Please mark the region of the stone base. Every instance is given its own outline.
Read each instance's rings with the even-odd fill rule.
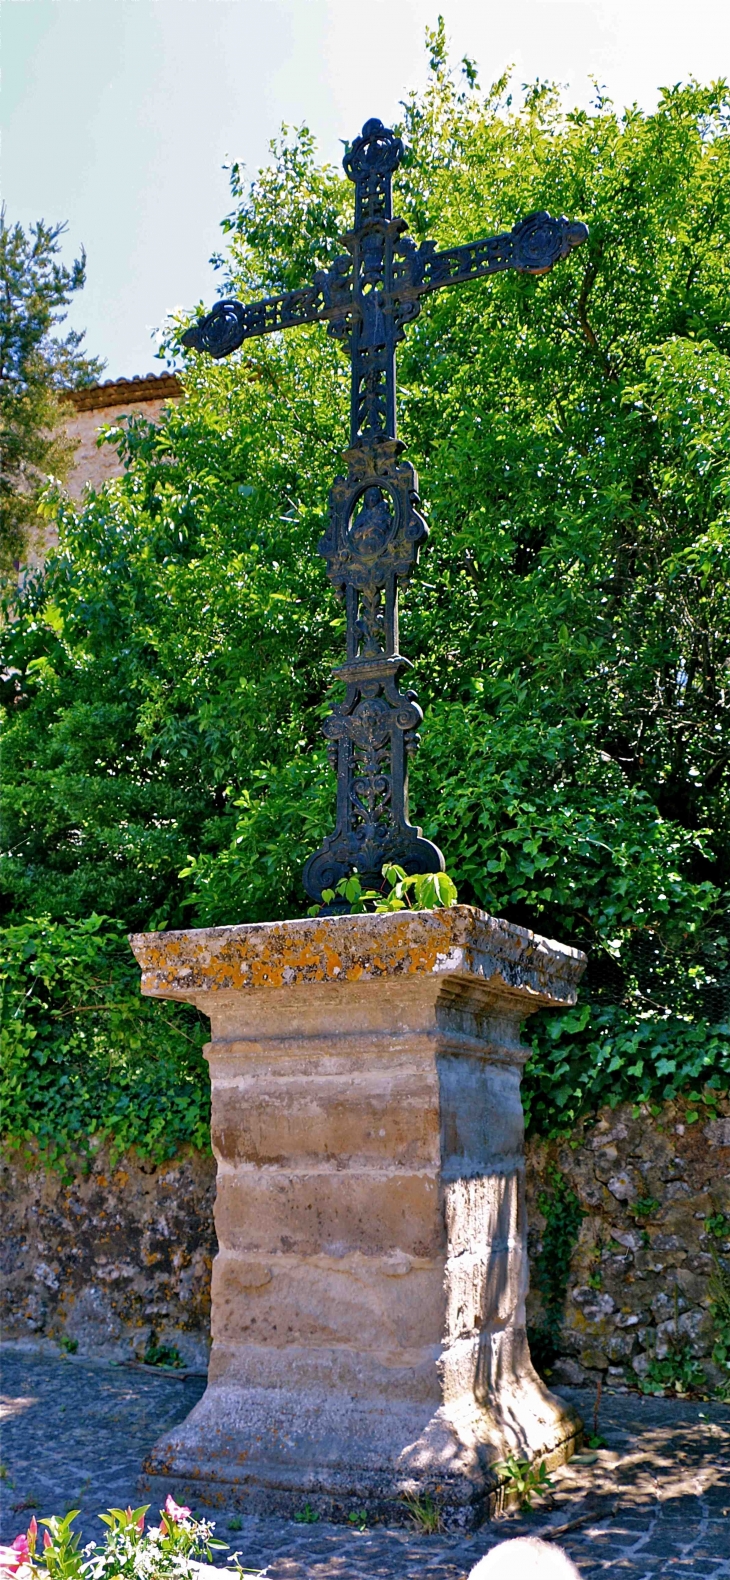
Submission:
[[[403,1524],[409,1517],[406,1498],[432,1498],[447,1528],[473,1529],[499,1510],[508,1499],[509,1489],[489,1466],[510,1454],[544,1463],[549,1471],[566,1462],[581,1444],[582,1422],[569,1406],[552,1396],[534,1374],[500,1395],[501,1417],[483,1406],[436,1409],[384,1399],[380,1403],[337,1395],[266,1388],[236,1389],[225,1383],[211,1385],[182,1426],[158,1442],[144,1464],[141,1491],[154,1503],[172,1490],[177,1500],[197,1506],[292,1517],[308,1503],[317,1517],[338,1522],[365,1508],[369,1518]]]
[[[463,906],[449,911],[331,918],[152,936],[132,941],[144,969],[144,992],[194,1002],[211,1017],[212,1141],[218,1165],[215,1219],[219,1248],[212,1279],[212,1347],[208,1391],[185,1423],[156,1445],[145,1468],[148,1491],[172,1491],[189,1503],[293,1514],[305,1507],[337,1520],[365,1507],[369,1517],[407,1518],[406,1497],[432,1497],[447,1524],[469,1528],[484,1519],[503,1497],[493,1464],[511,1454],[556,1465],[573,1450],[581,1425],[543,1386],[531,1365],[525,1335],[527,1268],[523,1131],[519,1086],[526,1050],[519,1025],[535,1008],[573,1004],[584,957]]]

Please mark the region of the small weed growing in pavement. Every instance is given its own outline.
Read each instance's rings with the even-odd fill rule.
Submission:
[[[60,1349],[66,1354],[76,1354],[78,1350],[78,1340],[71,1337],[67,1333],[62,1333],[58,1341]]]
[[[714,1237],[720,1239],[724,1239],[730,1237],[730,1219],[722,1212],[705,1217],[705,1232]]]
[[[367,1527],[367,1510],[351,1511],[348,1517],[348,1524],[359,1532],[363,1532]]]
[[[434,1534],[442,1531],[442,1520],[441,1513],[430,1494],[425,1494],[421,1498],[407,1494],[403,1500],[412,1523],[417,1530],[423,1534]]]
[[[526,1460],[521,1460],[512,1453],[505,1460],[494,1462],[490,1468],[500,1479],[507,1493],[515,1492],[520,1508],[532,1510],[534,1496],[541,1497],[552,1491],[553,1485],[543,1460],[537,1466]]]
[[[297,1523],[308,1524],[316,1523],[319,1519],[318,1513],[314,1510],[309,1502],[306,1502],[303,1509],[294,1514],[294,1519]]]
[[[603,1379],[600,1375],[597,1381],[596,1392],[593,1409],[593,1431],[586,1436],[585,1442],[588,1449],[593,1451],[606,1446],[606,1440],[599,1432],[599,1417],[603,1386]]]
[[[176,1369],[182,1369],[184,1365],[183,1359],[175,1345],[158,1344],[156,1334],[152,1333],[142,1359],[144,1364],[155,1367],[168,1367]]]
[[[242,1529],[243,1522],[241,1517],[236,1515],[231,1518],[228,1522],[228,1529],[232,1531],[237,1532]]]
[[[674,1393],[681,1396],[694,1391],[706,1391],[707,1383],[704,1371],[692,1353],[689,1341],[685,1340],[678,1343],[674,1342],[667,1356],[661,1359],[652,1356],[645,1376],[639,1378],[639,1390],[646,1395],[661,1395]]]
[[[11,1486],[13,1485],[8,1466],[3,1463],[0,1463],[0,1481],[5,1482]]]

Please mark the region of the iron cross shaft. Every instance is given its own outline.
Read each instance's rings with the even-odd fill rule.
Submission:
[[[345,453],[346,473],[336,478],[330,496],[328,527],[318,547],[337,595],[345,600],[347,619],[347,660],[334,673],[347,689],[323,726],[331,763],[337,774],[336,828],[304,865],[304,890],[314,899],[356,870],[365,884],[379,886],[384,863],[397,863],[410,873],[444,870],[442,854],[408,819],[408,759],[417,746],[422,713],[413,690],[400,691],[399,679],[412,665],[398,650],[398,591],[411,577],[428,530],[419,509],[418,480],[413,466],[403,459],[396,428],[396,346],[420,311],[422,297],[437,289],[508,269],[541,276],[588,238],[587,226],[543,211],[529,215],[510,232],[439,251],[431,240],[416,247],[403,220],[392,215],[391,179],[403,156],[403,141],[376,119],[370,119],[343,158],[345,172],[355,185],[354,227],[341,238],[346,251],[327,269],[315,272],[313,285],[252,304],[223,301],[181,337],[184,345],[218,358],[231,354],[248,338],[322,320],[343,344],[351,361],[350,447]]]

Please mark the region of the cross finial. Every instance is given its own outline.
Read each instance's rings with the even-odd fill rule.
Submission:
[[[371,118],[365,122],[360,136],[356,138],[344,157],[343,166],[347,176],[356,184],[355,213],[355,227],[356,231],[367,219],[392,218],[391,178],[403,158],[403,141],[390,129],[386,128],[378,118]]]

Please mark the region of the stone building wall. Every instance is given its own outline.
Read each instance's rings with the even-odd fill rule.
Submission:
[[[80,503],[87,483],[97,490],[110,479],[122,474],[123,468],[114,444],[97,444],[101,429],[119,423],[126,415],[137,414],[157,423],[164,408],[182,396],[182,387],[175,374],[165,373],[118,379],[67,392],[63,398],[68,414],[65,426],[67,436],[75,442],[76,450],[66,485],[72,499]],[[26,567],[34,569],[41,565],[58,542],[56,524],[49,521],[37,530],[26,558]]]
[[[662,1359],[680,1336],[715,1386],[724,1376],[710,1359],[716,1335],[709,1301],[714,1251],[730,1271],[730,1103],[725,1103],[720,1118],[688,1125],[685,1105],[667,1105],[655,1121],[646,1112],[634,1118],[630,1106],[605,1112],[571,1144],[530,1142],[527,1155],[527,1187],[531,1253],[538,1257],[545,1223],[537,1199],[554,1191],[555,1168],[579,1198],[584,1215],[572,1258],[563,1325],[562,1353],[553,1370],[554,1382],[591,1382],[601,1374],[610,1385],[622,1386],[645,1374],[653,1354]],[[151,1339],[176,1346],[187,1366],[205,1366],[208,1343],[210,1267],[216,1248],[213,1220],[215,1165],[212,1158],[190,1153],[159,1167],[128,1156],[113,1167],[102,1149],[88,1175],[65,1184],[57,1173],[10,1158],[0,1169],[0,1203],[5,1231],[0,1247],[4,1286],[0,1308],[3,1336],[37,1343],[69,1336],[84,1354],[141,1359]],[[528,1313],[533,1324],[540,1323],[541,1299],[534,1275]]]
[[[66,423],[67,436],[76,442],[75,458],[67,486],[72,499],[79,501],[87,483],[96,489],[111,478],[120,475],[123,469],[114,446],[109,444],[96,445],[102,428],[117,424],[125,415],[138,414],[152,422],[157,422],[163,410],[170,402],[181,398],[182,388],[176,376],[168,373],[159,375],[151,374],[129,380],[123,378],[69,392],[66,398],[69,413]]]

